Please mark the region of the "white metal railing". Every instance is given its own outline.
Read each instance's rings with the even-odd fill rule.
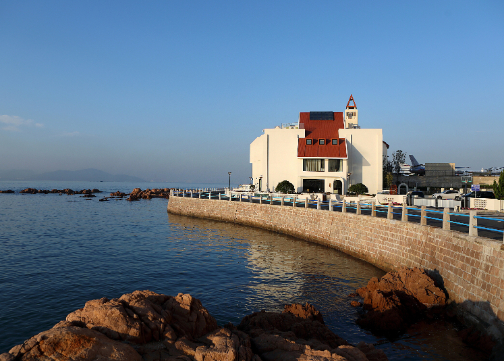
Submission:
[[[443,211],[431,209],[427,210],[426,204],[419,208],[415,206],[407,206],[405,202],[400,206],[396,206],[391,203],[385,206],[377,204],[374,199],[361,200],[357,199],[354,203],[350,203],[346,200],[340,201],[335,201],[331,199],[324,201],[318,199],[312,200],[307,197],[303,199],[298,199],[298,195],[282,195],[250,193],[237,192],[225,193],[224,190],[213,190],[195,192],[192,190],[170,190],[170,196],[179,197],[202,198],[211,200],[215,199],[227,201],[232,201],[245,202],[274,205],[287,206],[309,208],[314,206],[318,210],[324,210],[335,211],[339,208],[342,213],[346,213],[350,209],[355,209],[355,214],[360,215],[367,213],[374,218],[379,213],[386,213],[386,219],[394,220],[394,214],[401,215],[401,221],[405,222],[409,221],[409,217],[420,217],[420,225],[427,225],[427,220],[431,220],[442,221],[442,228],[445,230],[450,230],[450,224],[456,224],[468,227],[469,236],[478,236],[478,229],[496,232],[503,233],[503,244],[504,242],[504,230],[478,225],[478,219],[494,221],[498,225],[504,222],[504,218],[478,216],[477,210],[471,210],[469,214],[465,213],[450,212],[450,208],[444,207]],[[468,223],[451,220],[451,216],[464,217],[468,217]],[[443,217],[432,217],[436,214]]]

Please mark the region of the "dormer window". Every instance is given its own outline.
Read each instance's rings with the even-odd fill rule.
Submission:
[[[312,145],[312,141],[313,143],[312,139],[306,139],[306,145]]]
[[[319,145],[325,145],[325,139],[319,139]]]
[[[338,145],[338,139],[332,139],[331,142],[332,145]]]

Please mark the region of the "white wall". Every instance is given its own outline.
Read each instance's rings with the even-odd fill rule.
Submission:
[[[272,191],[277,184],[283,180],[287,180],[293,184],[296,188],[299,187],[298,173],[300,168],[302,171],[302,160],[297,158],[298,138],[304,137],[305,131],[302,129],[286,129],[277,128],[273,129],[265,129],[263,134],[251,143],[250,150],[250,160],[252,164],[252,176],[256,185],[257,179],[262,176],[263,190],[267,190],[267,186]]]
[[[346,138],[349,163],[348,168],[348,172],[352,173],[350,177],[350,184],[362,183],[367,186],[370,193],[375,194],[383,188],[382,169],[383,171],[383,137],[381,129],[342,129],[339,131],[340,137]]]

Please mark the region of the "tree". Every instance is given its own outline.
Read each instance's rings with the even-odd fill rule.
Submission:
[[[368,192],[368,188],[363,184],[361,183],[351,185],[348,189],[348,191],[352,193],[356,193],[357,195],[362,194],[364,194]]]
[[[290,193],[294,193],[295,191],[294,185],[290,182],[286,180],[283,181],[278,183],[278,184],[275,189],[277,193],[278,192],[285,193],[287,194]]]
[[[383,185],[384,189],[388,189],[392,183],[393,179],[392,173],[393,171],[393,165],[391,161],[390,162],[389,157],[384,155],[383,158]]]
[[[504,169],[500,174],[498,184],[494,179],[493,185],[493,189],[496,199],[503,200],[504,200]]]
[[[395,173],[397,177],[400,173],[402,164],[404,164],[405,163],[406,155],[402,150],[397,150],[392,154],[393,158],[392,162],[394,174]]]

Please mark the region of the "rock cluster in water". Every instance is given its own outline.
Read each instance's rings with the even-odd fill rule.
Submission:
[[[20,193],[31,194],[47,194],[52,193],[63,194],[72,195],[76,194],[91,195],[95,193],[100,193],[100,190],[96,189],[84,189],[79,191],[75,191],[71,189],[67,188],[62,190],[55,189],[49,190],[38,189],[32,188],[27,188],[25,189],[20,191]],[[7,191],[7,193],[14,193],[14,192],[10,190],[11,191]]]
[[[116,299],[104,298],[87,302],[84,307],[69,314],[65,321],[61,321],[52,328],[33,337],[0,356],[0,361],[29,360],[39,359],[52,360],[113,360],[130,361],[195,360],[200,361],[225,360],[236,361],[296,360],[387,361],[385,354],[370,344],[360,343],[356,346],[352,346],[328,329],[321,314],[310,305],[287,305],[282,313],[257,312],[245,317],[237,327],[231,324],[219,328],[215,320],[202,305],[200,301],[187,294],[179,294],[174,297],[147,291],[136,291]]]
[[[170,188],[156,189],[149,189],[143,190],[139,188],[135,188],[132,192],[128,194],[119,191],[110,193],[110,197],[105,197],[101,198],[100,201],[106,201],[111,197],[120,198],[129,197],[125,200],[134,201],[142,199],[163,198],[168,199],[170,194]],[[71,195],[80,194],[84,197],[95,197],[94,193],[101,193],[101,191],[97,189],[84,189],[79,191],[70,189],[69,188],[61,190],[56,189],[48,190],[30,188],[26,188],[18,193],[29,194],[49,194],[51,193]],[[12,190],[0,190],[0,193],[16,193]]]
[[[357,322],[360,326],[370,329],[378,333],[393,333],[404,332],[412,324],[418,321],[428,312],[432,313],[440,312],[447,302],[447,297],[444,291],[436,285],[434,281],[424,269],[403,267],[394,272],[390,272],[379,279],[375,277],[371,279],[365,287],[360,288],[356,291],[363,299],[363,308],[368,311],[360,317]]]

